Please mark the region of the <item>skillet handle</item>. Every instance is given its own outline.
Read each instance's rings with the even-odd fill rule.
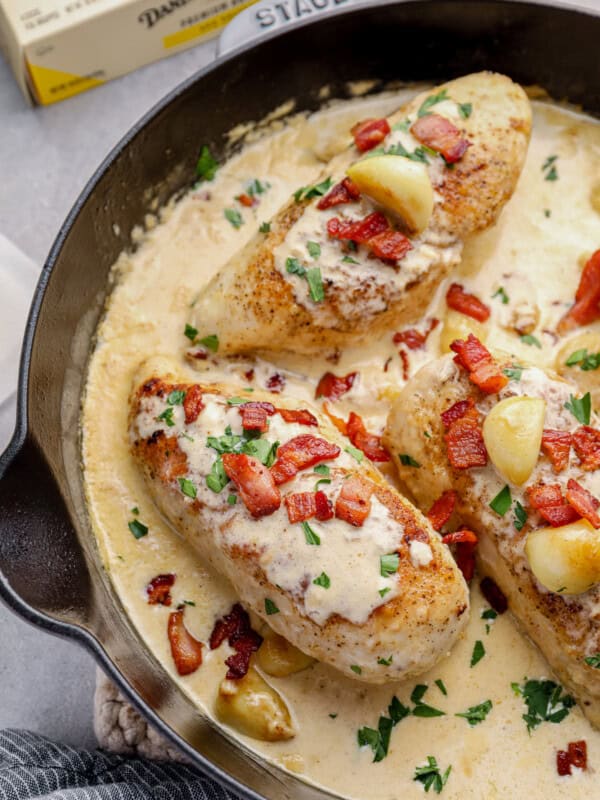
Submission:
[[[259,40],[268,33],[299,23],[312,20],[318,16],[329,15],[340,9],[370,2],[367,0],[282,0],[273,2],[269,0],[262,0],[239,13],[227,26],[219,38],[217,49],[218,56],[222,56],[242,45]]]

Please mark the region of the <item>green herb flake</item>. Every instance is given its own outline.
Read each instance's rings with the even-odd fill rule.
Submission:
[[[315,303],[319,303],[324,300],[325,294],[321,271],[319,267],[317,267],[306,270],[306,277],[309,287],[309,291],[311,298]]]
[[[176,424],[173,418],[173,407],[169,407],[156,417],[156,421],[164,421],[167,427],[172,427]]]
[[[350,455],[359,463],[363,462],[364,455],[362,451],[349,445],[345,448],[345,452],[346,452]]]
[[[471,668],[475,666],[484,657],[486,653],[485,648],[481,640],[477,640],[474,645],[470,663]]]
[[[386,587],[382,589],[381,588],[378,592],[379,594],[382,598],[386,595],[391,591],[391,587]]]
[[[380,665],[386,666],[390,666],[392,663],[393,657],[391,654],[387,659],[383,658],[378,658],[377,663]]]
[[[569,695],[563,693],[563,687],[550,680],[531,680],[525,679],[525,684],[511,683],[512,688],[516,695],[522,697],[527,707],[527,713],[521,716],[527,725],[527,729],[529,733],[545,721],[557,724],[567,717],[571,709],[575,704],[575,700]]]
[[[356,265],[360,263],[360,262],[356,260],[351,257],[346,255],[342,258],[342,262],[348,263]]]
[[[514,526],[517,531],[521,531],[525,524],[527,520],[527,513],[522,505],[519,501],[516,501],[514,508],[515,517],[513,522]]]
[[[321,484],[331,484],[332,480],[329,478],[322,478],[318,480],[317,480],[314,487],[314,491],[316,492]]]
[[[420,468],[421,464],[414,459],[413,457],[408,454],[398,454],[402,465],[411,467]]]
[[[503,287],[499,287],[494,293],[491,298],[499,297],[503,305],[504,304],[508,304],[510,299]]]
[[[131,509],[131,513],[136,516],[139,515],[140,512],[138,507],[136,506]]]
[[[325,195],[331,187],[333,182],[330,176],[321,182],[307,187],[300,187],[294,194],[295,201],[298,202],[316,197]]]
[[[137,519],[129,522],[128,527],[135,539],[140,539],[148,534],[148,527],[138,520]]]
[[[445,712],[441,710],[424,703],[417,703],[412,711],[412,715],[421,718],[431,718],[443,716],[445,715]]]
[[[224,211],[224,215],[225,217],[235,229],[239,229],[244,223],[241,213],[237,209],[226,208]]]
[[[480,618],[486,620],[494,620],[498,617],[498,613],[492,608],[487,608],[489,609],[482,610]]]
[[[351,665],[350,668],[355,674],[361,675],[362,673],[362,668],[358,665]]]
[[[466,719],[471,727],[473,727],[484,721],[489,713],[492,709],[492,704],[491,700],[487,700],[477,705],[470,707],[464,712],[456,713],[455,716]]]
[[[195,607],[196,605],[197,604],[193,601],[187,600],[183,600],[183,604],[188,606]]]
[[[196,487],[193,482],[186,478],[178,478],[178,482],[181,490],[184,495],[193,499],[195,499],[197,495],[197,491]]]
[[[235,397],[228,398],[226,402],[227,402],[228,405],[233,405],[235,406],[243,404],[249,401],[245,398],[244,398],[237,396],[233,396]]]
[[[503,369],[503,373],[512,380],[519,381],[521,380],[523,371],[526,368],[518,365],[512,365],[511,367]]]
[[[167,396],[167,403],[171,405],[181,405],[185,398],[186,392],[183,390],[174,390]]]
[[[438,94],[428,96],[418,109],[417,115],[419,118],[427,115],[431,113],[430,110],[433,106],[445,100],[449,99],[447,93],[447,89],[443,89]]]
[[[591,414],[591,396],[589,392],[579,399],[570,394],[570,399],[563,405],[567,410],[571,412],[574,417],[583,425],[589,425]]]
[[[306,245],[308,252],[312,259],[317,259],[321,254],[321,246],[317,243],[312,241],[308,241]]]
[[[436,760],[434,756],[427,756],[427,765],[416,768],[413,780],[422,783],[425,791],[428,792],[432,787],[436,794],[441,793],[448,780],[452,768],[450,764],[442,776]]]
[[[268,234],[271,230],[271,223],[269,222],[262,222],[259,228],[259,232],[263,234]]]
[[[550,218],[551,214],[551,210],[547,208],[546,207],[543,211],[544,215],[546,218]]]
[[[185,324],[184,335],[193,343],[196,338],[198,334],[198,330],[189,324]]]
[[[404,132],[408,131],[411,125],[411,121],[408,118],[403,121],[395,124],[391,127],[393,131],[399,130]]]
[[[388,708],[388,713],[394,725],[398,724],[403,719],[410,715],[410,709],[402,704],[396,696],[393,697]]]
[[[595,655],[587,657],[584,660],[587,665],[596,669],[600,669],[600,653],[596,653]]]
[[[199,181],[212,181],[214,178],[219,165],[215,158],[212,155],[207,145],[203,145],[201,149],[199,157],[196,166],[196,174]]]
[[[520,336],[521,342],[530,346],[534,346],[538,348],[538,349],[542,349],[541,341],[534,336],[530,334],[525,334]]]
[[[275,460],[277,450],[279,446],[279,441],[272,443],[265,439],[260,438],[249,441],[243,445],[243,452],[256,458],[267,467],[271,467]]]
[[[410,696],[410,701],[416,704],[421,702],[424,696],[428,690],[428,684],[417,684],[414,688]]]
[[[499,516],[504,516],[510,508],[512,504],[512,499],[509,485],[505,485],[501,491],[493,498],[489,505]]]
[[[265,598],[265,610],[267,615],[273,615],[279,613],[279,609],[273,601],[269,598]]]
[[[248,184],[247,189],[247,194],[251,197],[265,193],[269,189],[271,185],[269,182],[262,183],[259,179],[254,179]]]
[[[308,522],[302,522],[301,525],[304,532],[306,541],[308,545],[312,545],[316,546],[320,545],[320,538],[316,532],[312,529]]]
[[[330,468],[328,465],[324,464],[320,464],[316,466],[315,466],[313,470],[313,472],[320,475],[329,476],[330,474]]]
[[[330,713],[328,716],[332,719],[336,719],[338,715],[337,713]]]
[[[219,339],[216,334],[212,334],[200,339],[200,343],[209,350],[214,353],[218,352],[219,344]]]
[[[546,159],[541,168],[544,173],[544,179],[547,181],[554,181],[558,180],[558,173],[556,167],[557,155],[551,155]]]
[[[597,369],[600,365],[600,353],[593,353],[589,354],[586,348],[575,351],[571,354],[565,363],[568,366],[574,366],[579,365],[582,371],[592,371]]]
[[[303,278],[306,274],[306,269],[302,265],[297,258],[289,257],[286,260],[286,269],[287,273],[291,274],[295,274]]]
[[[227,501],[229,505],[235,505],[237,502],[237,495],[233,494],[229,494],[227,498]]]
[[[466,103],[458,104],[458,108],[460,116],[464,119],[468,119],[472,113],[472,103]]]
[[[329,576],[323,571],[319,576],[312,581],[313,584],[321,587],[325,589],[329,589],[331,584]]]
[[[447,696],[447,690],[444,683],[441,679],[437,679],[435,682],[436,685],[440,691],[444,696]]]
[[[399,567],[400,559],[398,552],[380,556],[380,573],[382,577],[386,578],[397,573]]]

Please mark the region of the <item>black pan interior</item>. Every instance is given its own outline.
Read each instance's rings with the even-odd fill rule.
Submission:
[[[63,227],[46,264],[32,312],[23,359],[19,428],[0,466],[0,594],[28,619],[61,634],[82,639],[144,713],[198,763],[249,796],[276,798],[324,797],[323,793],[246,756],[206,722],[168,678],[132,630],[104,576],[86,517],[78,449],[78,414],[87,360],[106,294],[109,269],[123,248],[131,246],[131,230],[142,222],[146,213],[192,183],[199,146],[207,143],[219,157],[226,157],[225,134],[235,125],[258,119],[292,97],[298,110],[318,108],[320,88],[328,83],[333,97],[346,97],[348,81],[376,78],[380,86],[390,81],[436,81],[483,69],[500,70],[525,85],[540,84],[556,99],[567,99],[600,116],[600,84],[598,66],[600,17],[552,6],[524,3],[433,0],[426,2],[377,3],[302,26],[233,54],[177,89],[135,127],[96,173]],[[198,253],[198,271],[202,271],[202,254]]]

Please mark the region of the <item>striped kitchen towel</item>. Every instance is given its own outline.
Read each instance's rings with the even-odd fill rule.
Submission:
[[[237,800],[234,795],[192,767],[180,764],[154,762],[138,758],[130,758],[105,752],[101,750],[86,751],[53,742],[45,737],[27,731],[8,729],[0,731],[0,800],[42,800],[46,798],[53,800]]]

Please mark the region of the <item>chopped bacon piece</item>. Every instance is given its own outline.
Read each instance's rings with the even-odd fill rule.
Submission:
[[[560,527],[567,525],[580,519],[580,515],[571,505],[565,504],[554,506],[545,506],[539,509],[540,515],[553,527]]]
[[[349,221],[341,221],[335,217],[329,220],[327,224],[328,233],[330,237],[342,240],[350,240],[360,244],[364,244],[377,235],[389,229],[389,224],[385,216],[380,212],[374,212],[361,220]]]
[[[210,650],[218,648],[227,639],[228,643],[236,652],[227,658],[225,662],[229,669],[226,676],[229,679],[240,679],[247,673],[252,653],[259,649],[263,638],[251,628],[249,616],[240,604],[235,604],[228,615],[216,621],[210,637]]]
[[[221,458],[225,472],[237,487],[244,503],[252,516],[258,518],[272,514],[280,507],[281,501],[280,493],[274,482],[271,472],[255,457],[242,454],[224,453]]]
[[[600,431],[584,424],[578,428],[573,434],[572,439],[575,451],[581,462],[580,466],[585,471],[592,471],[600,468]]]
[[[327,195],[321,198],[317,205],[318,210],[325,210],[331,207],[356,201],[360,196],[360,191],[350,178],[346,177],[343,181],[333,186]]]
[[[200,413],[204,406],[202,396],[202,390],[200,386],[195,384],[187,389],[183,402],[183,406],[185,417],[185,423],[190,424],[196,421]]]
[[[315,494],[312,492],[303,492],[287,495],[284,499],[287,510],[289,522],[292,523],[302,522],[311,518],[316,515],[316,507]]]
[[[344,482],[340,493],[336,501],[335,512],[336,517],[343,520],[356,527],[361,527],[369,515],[371,508],[371,497],[374,491],[374,487],[372,483],[358,476],[352,476]]]
[[[329,418],[333,424],[343,435],[347,435],[347,423],[343,418],[335,416],[330,410],[328,405],[325,401],[323,404],[323,409],[326,414]]]
[[[159,574],[150,581],[146,588],[147,600],[148,604],[158,604],[167,606],[171,605],[172,599],[170,594],[170,590],[174,583],[176,578],[175,574]]]
[[[488,577],[484,577],[480,583],[480,587],[482,594],[494,611],[499,614],[505,613],[508,608],[508,603],[507,598],[492,578]]]
[[[376,257],[388,261],[397,261],[403,258],[406,254],[413,246],[409,239],[399,231],[391,230],[386,230],[369,239],[368,246]]]
[[[481,322],[485,322],[490,316],[490,308],[482,302],[474,295],[464,291],[463,285],[456,283],[452,283],[449,288],[446,295],[446,302],[448,307],[473,318]]]
[[[475,567],[475,551],[478,539],[475,533],[467,529],[461,529],[457,531],[443,536],[442,543],[455,545],[455,549],[454,554],[457,565],[462,573],[465,581],[469,582],[473,578]]]
[[[268,430],[267,416],[272,416],[275,412],[275,408],[271,403],[265,402],[247,402],[238,406],[242,419],[242,427],[246,430],[254,430],[263,433]]]
[[[586,489],[573,479],[569,479],[567,484],[566,499],[570,506],[574,508],[580,516],[588,520],[594,528],[600,528],[600,517],[597,512],[600,502]]]
[[[477,419],[477,413],[475,410],[473,398],[469,398],[456,402],[440,415],[445,428],[449,428],[455,421],[468,415],[471,418]],[[470,413],[472,410],[474,414]]]
[[[337,458],[341,452],[338,446],[318,437],[308,434],[302,434],[293,438],[278,449],[277,460],[271,468],[271,474],[276,485],[284,483],[292,479],[300,470],[314,466],[321,462]]]
[[[477,422],[468,415],[453,422],[444,436],[447,448],[448,458],[452,466],[457,469],[465,469],[473,467],[481,467],[487,465],[487,452],[481,430]]]
[[[455,507],[457,498],[457,493],[453,490],[446,490],[433,504],[426,515],[433,528],[439,532],[451,517]]]
[[[191,635],[185,626],[183,618],[184,614],[184,609],[179,609],[170,614],[168,620],[168,638],[170,643],[172,656],[179,675],[183,676],[188,675],[196,671],[202,663],[202,651],[203,645]]]
[[[320,521],[326,521],[332,518],[334,515],[333,507],[326,494],[322,491],[317,491],[315,494],[315,499],[316,511],[315,516]]]
[[[399,354],[402,364],[403,378],[406,382],[409,378],[410,372],[410,364],[408,354],[402,349],[400,349]]]
[[[502,371],[487,349],[471,332],[466,340],[456,340],[449,346],[457,354],[454,359],[457,364],[468,371],[470,380],[484,392],[489,394],[499,392],[508,382],[508,378]]]
[[[579,326],[588,324],[600,318],[600,249],[597,249],[586,263],[583,270],[575,296],[575,303],[559,322],[557,329],[560,334],[564,334]]]
[[[386,118],[379,119],[368,119],[354,125],[351,131],[353,135],[356,147],[361,152],[369,151],[381,143],[392,130]]]
[[[237,633],[238,635],[251,629],[249,617],[247,613],[238,602],[232,608],[229,614],[215,622],[209,641],[209,645],[211,650],[218,648],[225,640]]]
[[[244,193],[237,196],[236,198],[243,206],[247,207],[251,207],[257,203],[258,199],[247,194]]]
[[[385,462],[390,461],[390,456],[388,452],[381,444],[381,437],[368,432],[361,417],[354,412],[350,412],[347,424],[347,435],[353,445],[364,453],[371,461],[380,462]]]
[[[447,534],[442,537],[442,542],[447,545],[454,544],[477,544],[478,539],[475,533],[467,529],[460,529],[460,530]]]
[[[568,752],[571,764],[575,767],[583,770],[587,770],[587,744],[585,740],[581,740],[574,742],[570,742],[568,745]]]
[[[559,776],[571,775],[571,764],[568,752],[563,750],[558,750],[556,754],[556,758],[557,772]]]
[[[245,377],[248,382],[252,382],[254,378],[255,370],[251,368],[243,373]]]
[[[530,505],[535,509],[539,511],[540,515],[553,527],[560,527],[575,521],[580,518],[580,514],[578,514],[574,507],[566,503],[559,484],[537,484],[527,488],[527,493]]]
[[[301,410],[296,410],[277,408],[276,411],[278,412],[285,422],[292,423],[296,423],[309,426],[318,426],[318,422],[316,418],[312,413],[305,409]]]
[[[461,131],[452,124],[448,119],[437,114],[428,114],[417,119],[411,126],[410,131],[422,144],[440,153],[446,162],[452,164],[460,160],[471,143],[463,137]]]
[[[572,442],[572,437],[570,433],[551,429],[544,429],[541,444],[542,449],[552,463],[554,472],[559,473],[568,465],[569,459],[569,455]]]
[[[284,376],[278,373],[275,373],[269,377],[266,383],[266,388],[270,391],[274,393],[280,393],[283,389],[285,387],[286,381]]]
[[[394,344],[404,344],[411,350],[415,350],[424,347],[429,334],[438,326],[439,322],[438,318],[432,318],[429,322],[428,326],[425,332],[423,333],[413,328],[406,329],[403,331],[395,333],[392,340]]]
[[[354,371],[344,376],[337,376],[333,373],[327,372],[322,376],[316,388],[315,397],[318,398],[323,396],[332,401],[336,401],[351,389],[359,372]]]

